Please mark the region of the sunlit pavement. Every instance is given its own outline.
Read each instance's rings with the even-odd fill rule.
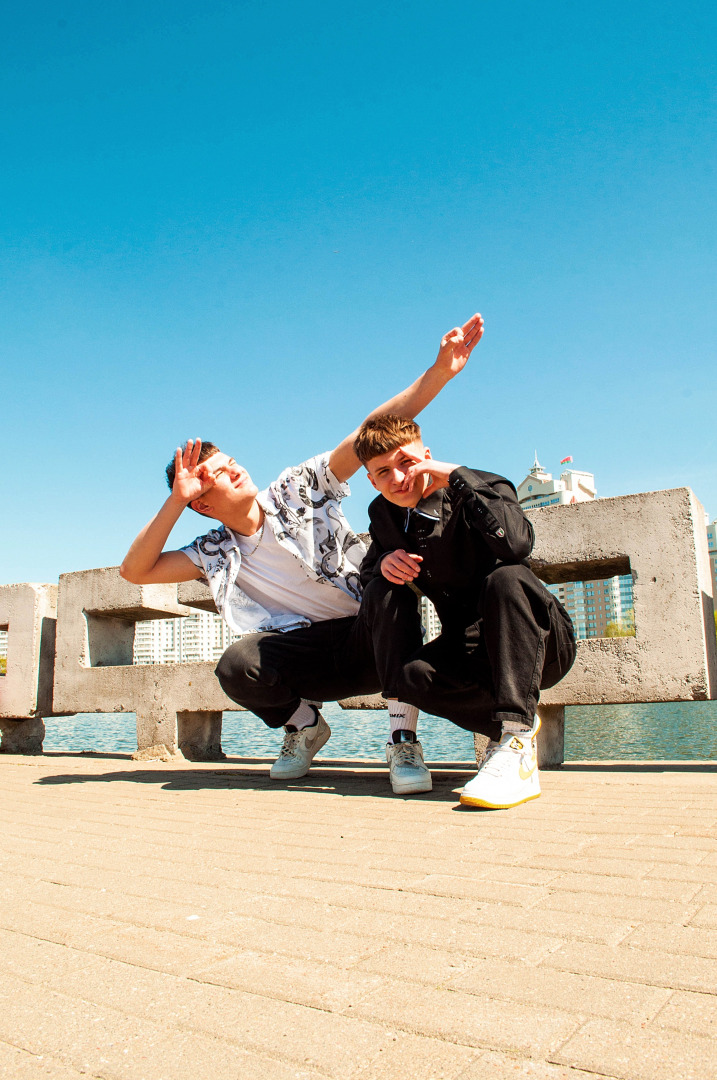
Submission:
[[[577,764],[542,774],[543,798],[510,811],[488,812],[459,807],[457,797],[471,766],[435,768],[431,795],[393,797],[385,768],[369,763],[323,761],[304,779],[280,786],[268,780],[268,763],[233,759],[219,765],[133,762],[121,755],[0,758],[2,824],[0,930],[0,1077],[171,1080],[175,1078],[405,1078],[566,1080],[593,1077],[700,1080],[717,1077],[717,764]]]

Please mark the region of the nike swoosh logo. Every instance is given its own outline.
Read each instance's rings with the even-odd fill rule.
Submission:
[[[521,763],[519,767],[519,775],[522,780],[526,780],[536,771],[537,767],[537,761],[532,768],[528,769]]]

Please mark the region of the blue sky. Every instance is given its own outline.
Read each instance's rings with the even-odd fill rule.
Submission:
[[[713,3],[409,3],[349,5],[265,2],[62,4],[29,1],[5,12],[1,43],[2,429],[6,453],[0,545],[0,581],[54,581],[60,572],[118,563],[135,534],[165,498],[163,468],[177,443],[190,435],[210,438],[238,458],[263,486],[283,467],[336,444],[371,408],[408,383],[433,360],[441,333],[480,309],[487,330],[467,369],[421,418],[435,456],[523,478],[537,449],[542,465],[556,473],[560,457],[594,473],[601,497],[689,484],[714,518],[717,514],[717,436],[715,432],[715,66],[717,23]],[[370,488],[361,478],[347,507],[353,525],[364,528]],[[201,531],[201,520],[187,511],[172,537],[177,546]]]

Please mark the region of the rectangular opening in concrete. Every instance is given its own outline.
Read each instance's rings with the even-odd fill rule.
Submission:
[[[533,565],[534,573],[543,580],[550,592],[558,598],[571,616],[578,639],[627,637],[635,636],[633,581],[629,558],[625,556],[616,556],[609,559],[546,565]]]
[[[7,644],[9,624],[0,625],[0,676],[5,676],[7,673]]]
[[[179,619],[148,620],[137,624],[135,632],[132,664],[176,664],[218,660],[229,645],[240,637],[230,630],[215,611],[195,610],[186,617]]]

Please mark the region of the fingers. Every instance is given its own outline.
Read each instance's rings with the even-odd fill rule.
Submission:
[[[218,477],[215,473],[211,471],[205,463],[202,463],[198,468],[196,474],[200,480],[205,491],[216,484]]]
[[[441,348],[446,348],[449,344],[458,345],[463,341],[463,329],[459,327],[455,327],[445,334],[441,341]]]
[[[197,465],[202,447],[202,443],[200,439],[195,440],[193,449],[191,454],[190,463],[190,467],[193,468]]]
[[[484,329],[484,320],[480,314],[475,314],[463,328],[464,334],[464,346],[469,353],[481,339]]]
[[[414,580],[420,572],[421,556],[410,554],[401,548],[383,557],[381,564],[381,574],[393,584],[404,584]]]
[[[404,493],[412,491],[416,480],[419,475],[428,471],[430,467],[430,459],[419,459],[415,464],[410,466],[406,471],[405,477],[401,489]]]
[[[483,318],[480,313],[476,313],[463,325],[461,329],[465,337],[467,337],[473,333],[478,328],[482,329],[483,325]]]

